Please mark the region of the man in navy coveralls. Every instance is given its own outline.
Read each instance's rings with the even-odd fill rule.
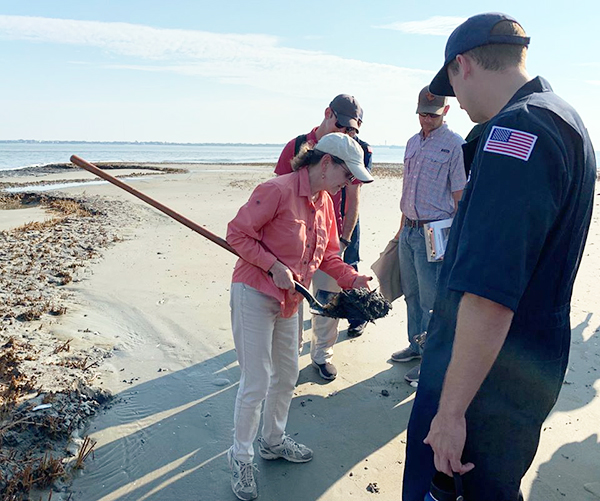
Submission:
[[[470,17],[451,34],[446,45],[445,64],[429,86],[433,94],[455,96],[474,122],[485,124],[476,144],[465,144],[465,159],[471,159],[470,176],[452,226],[423,357],[420,381],[408,428],[407,453],[403,487],[403,501],[422,501],[436,470],[451,476],[453,471],[462,474],[466,501],[511,501],[520,499],[520,483],[537,450],[541,426],[557,399],[567,366],[570,340],[570,301],[591,218],[596,171],[594,153],[587,131],[576,111],[554,93],[543,77],[530,78],[525,69],[526,48],[530,40],[515,19],[502,14],[490,13]]]

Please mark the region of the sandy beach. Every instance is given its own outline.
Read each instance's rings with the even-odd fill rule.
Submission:
[[[109,183],[65,186],[64,182],[94,177],[84,171],[38,174],[28,173],[2,181],[21,186],[47,181],[61,183],[60,190],[8,197],[0,211],[3,313],[0,325],[0,379],[4,392],[10,377],[21,384],[15,401],[0,412],[0,488],[6,488],[10,469],[24,463],[28,451],[49,449],[61,464],[47,467],[49,481],[56,480],[52,494],[47,485],[33,490],[30,498],[9,497],[5,499],[93,501],[234,501],[225,454],[232,441],[233,408],[239,374],[230,328],[229,286],[236,257]],[[348,339],[343,320],[334,360],[339,372],[337,380],[325,383],[311,366],[306,344],[300,360],[301,371],[286,431],[315,451],[314,460],[306,465],[257,459],[259,499],[266,501],[342,500],[355,499],[400,500],[406,430],[415,390],[402,377],[414,364],[392,364],[389,355],[406,344],[406,310],[403,300],[397,300],[390,315],[369,326],[360,338]],[[600,188],[597,184],[594,218],[572,300],[572,348],[569,369],[559,402],[545,424],[538,454],[522,485],[526,500],[600,500],[600,304],[599,300],[600,257],[594,253],[600,242]],[[130,180],[131,185],[224,238],[227,224],[257,184],[273,176],[270,165],[191,165],[181,172],[149,171]],[[361,205],[361,269],[366,272],[398,229],[401,180],[398,168],[379,166],[374,184],[363,187]],[[86,436],[95,442],[94,450],[76,470],[77,452]],[[118,174],[130,177],[140,171],[127,165]],[[304,338],[308,341],[310,315],[306,314]]]

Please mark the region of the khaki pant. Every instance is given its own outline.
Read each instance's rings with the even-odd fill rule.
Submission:
[[[312,361],[318,364],[323,364],[331,361],[333,356],[333,347],[337,341],[338,335],[338,331],[339,319],[330,318],[317,315],[313,315],[312,322],[312,329],[311,348],[310,352]],[[313,295],[318,296],[318,291],[325,291],[331,293],[337,293],[341,291],[335,280],[321,270],[317,270],[313,277],[312,281]],[[321,301],[321,297],[316,298]]]
[[[289,409],[299,372],[298,361],[298,320],[296,315],[289,318],[280,317],[280,302],[243,283],[232,283],[230,301],[233,336],[241,373],[234,414],[234,456],[241,461],[252,461],[254,454],[253,443],[258,432],[261,406],[264,400],[263,424],[262,435],[268,444],[277,444],[282,442],[287,422]]]

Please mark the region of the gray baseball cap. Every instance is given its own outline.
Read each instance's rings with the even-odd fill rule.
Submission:
[[[355,178],[364,183],[372,182],[374,179],[364,165],[364,153],[358,142],[347,134],[339,133],[331,133],[322,137],[315,146],[314,149],[334,156],[344,161],[346,165]]]
[[[429,86],[426,86],[420,91],[418,100],[418,104],[417,108],[416,113],[433,113],[439,115],[443,113],[445,107],[448,103],[448,99],[444,96],[440,96],[432,94],[429,90]]]

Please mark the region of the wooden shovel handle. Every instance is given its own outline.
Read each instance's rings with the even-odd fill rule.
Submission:
[[[72,163],[88,171],[128,192],[152,206],[196,232],[200,234],[230,252],[239,257],[238,252],[222,238],[214,234],[191,220],[134,188],[115,177],[107,173],[91,163],[86,161],[73,154],[70,159]]]
[[[110,175],[93,164],[82,159],[76,155],[72,155],[70,159],[72,163],[86,170],[128,192],[196,232],[237,256],[239,256],[235,249],[222,238],[205,229],[193,221],[175,211],[134,188],[115,177]],[[322,306],[310,293],[306,288],[296,281],[294,281],[295,289],[305,297],[309,303],[311,307],[322,310]]]

